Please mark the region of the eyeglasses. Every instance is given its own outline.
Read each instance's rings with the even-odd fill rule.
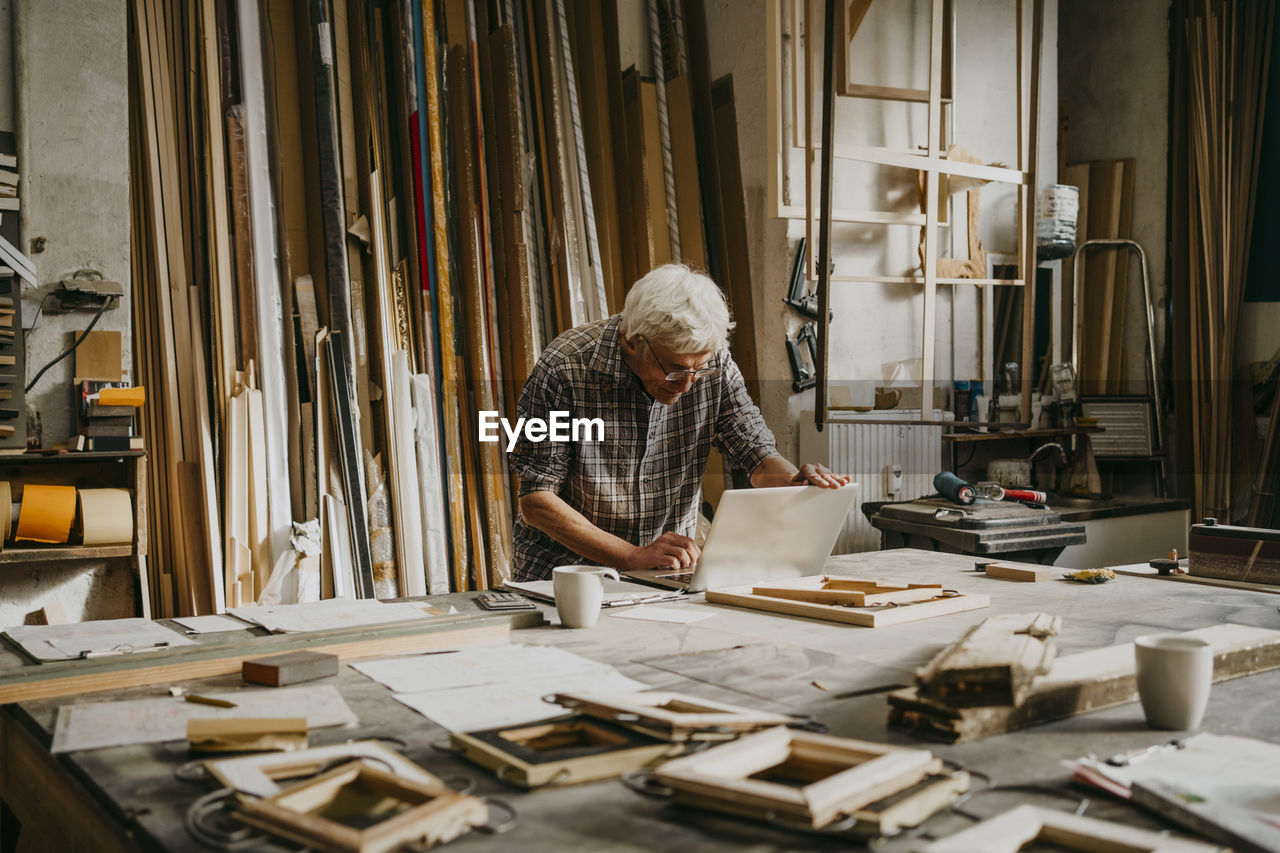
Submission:
[[[642,336],[636,336],[645,342],[647,350],[651,353],[655,362],[665,373],[665,380],[672,383],[683,383],[687,377],[695,381],[718,372],[718,367],[711,366],[695,369],[671,369],[659,359],[650,342]]]

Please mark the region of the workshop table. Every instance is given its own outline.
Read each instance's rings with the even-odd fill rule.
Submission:
[[[1168,825],[1122,802],[1067,786],[1069,773],[1059,762],[1091,753],[1106,756],[1169,741],[1178,733],[1150,731],[1136,702],[970,743],[947,746],[888,729],[887,691],[912,683],[913,672],[968,627],[997,614],[1040,610],[1063,617],[1063,634],[1055,639],[1062,655],[1130,641],[1144,633],[1195,629],[1226,622],[1280,629],[1279,596],[1267,593],[1125,576],[1103,585],[1001,581],[974,573],[971,557],[905,549],[832,557],[827,571],[864,578],[934,583],[991,597],[989,608],[875,629],[796,618],[706,603],[699,595],[659,606],[709,610],[714,616],[689,625],[618,618],[607,610],[593,629],[562,630],[548,607],[549,626],[513,631],[512,643],[552,645],[604,663],[650,686],[767,710],[808,715],[837,735],[926,748],[1001,785],[1047,786],[1046,793],[997,791],[975,797],[965,808],[986,817],[1024,801],[1073,810],[1079,800],[1089,798],[1088,814],[1157,829]],[[400,703],[382,686],[344,665],[335,683],[360,721],[356,727],[314,730],[312,746],[380,736],[404,742],[406,756],[441,777],[470,777],[479,794],[507,801],[519,813],[518,825],[506,836],[472,833],[449,846],[460,853],[506,847],[523,851],[849,849],[849,842],[676,807],[635,793],[616,780],[527,793],[503,785],[487,772],[434,747],[448,742],[445,730]],[[47,752],[57,709],[68,702],[134,699],[167,695],[166,684],[8,705],[3,711],[0,830],[11,837],[14,815],[26,820],[26,830],[62,850],[87,837],[84,849],[197,849],[183,822],[187,807],[208,788],[175,779],[174,770],[190,760],[185,742],[120,747],[52,756]],[[1202,730],[1280,741],[1280,670],[1215,684]],[[877,847],[890,852],[914,849],[923,837],[949,834],[971,824],[966,817],[943,812],[913,832]],[[234,675],[183,682],[199,692],[240,688],[242,679]],[[470,593],[431,598],[433,602],[476,610]]]

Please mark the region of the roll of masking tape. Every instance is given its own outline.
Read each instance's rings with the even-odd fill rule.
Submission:
[[[72,486],[60,486],[28,484],[23,489],[22,506],[15,537],[16,541],[30,541],[55,544],[65,543],[68,539],[76,510],[76,489]]]
[[[134,529],[131,494],[127,489],[79,489],[80,520],[84,546],[95,546],[133,543]]]

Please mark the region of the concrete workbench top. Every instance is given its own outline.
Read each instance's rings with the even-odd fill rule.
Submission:
[[[553,625],[514,632],[511,642],[553,645],[605,663],[653,687],[775,711],[805,714],[827,725],[833,734],[926,748],[999,784],[1048,785],[1068,795],[993,792],[973,799],[968,810],[986,817],[1022,801],[1070,809],[1084,795],[1092,801],[1087,813],[1156,828],[1164,825],[1123,803],[1069,789],[1061,760],[1091,753],[1104,756],[1168,741],[1177,734],[1146,729],[1139,706],[1134,703],[976,742],[947,747],[887,729],[887,690],[911,683],[913,671],[972,624],[1001,613],[1042,610],[1064,618],[1058,648],[1063,654],[1130,641],[1143,633],[1190,630],[1225,622],[1280,629],[1276,597],[1267,594],[1122,576],[1102,586],[1081,585],[1059,580],[1037,583],[1002,581],[975,574],[971,557],[902,549],[834,557],[827,570],[862,578],[942,583],[946,588],[989,595],[990,608],[876,629],[820,622],[708,604],[699,595],[661,606],[707,610],[715,615],[690,625],[621,619],[606,611],[594,629],[571,630]],[[345,666],[334,682],[361,721],[355,729],[325,729],[312,732],[313,746],[376,736],[402,739],[409,757],[441,777],[466,776],[476,781],[477,792],[507,800],[520,814],[518,827],[503,837],[473,834],[450,845],[460,853],[506,847],[523,851],[848,849],[848,842],[792,833],[762,824],[687,811],[636,794],[614,781],[527,793],[508,788],[484,771],[431,747],[448,739],[444,730],[392,699],[385,688]],[[195,846],[182,825],[186,808],[206,788],[173,780],[173,770],[189,759],[184,742],[73,753],[60,760],[152,849],[186,850]],[[1280,741],[1280,675],[1280,670],[1215,685],[1202,730]],[[28,727],[46,743],[61,700],[34,701],[7,708],[10,719]],[[77,696],[75,702],[167,695],[166,685]],[[946,834],[969,825],[964,817],[944,813],[924,825],[919,835]],[[187,682],[203,691],[240,687],[238,675]],[[879,849],[906,852],[920,840],[894,839]],[[443,597],[464,611],[475,607],[468,594]]]

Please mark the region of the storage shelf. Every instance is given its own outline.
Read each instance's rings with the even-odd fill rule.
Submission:
[[[121,558],[127,558],[133,555],[133,545],[87,546],[24,546],[7,548],[0,553],[0,565],[10,564],[73,560],[83,560]]]
[[[942,437],[944,441],[961,442],[987,441],[1021,439],[1042,438],[1102,433],[1106,430],[1102,428],[1045,429],[1025,430],[1016,432],[1000,433],[945,433]]]
[[[101,462],[145,456],[146,450],[135,450],[133,451],[103,452],[89,451],[85,452],[25,453],[8,455],[0,453],[0,466],[15,465],[67,464]]]

